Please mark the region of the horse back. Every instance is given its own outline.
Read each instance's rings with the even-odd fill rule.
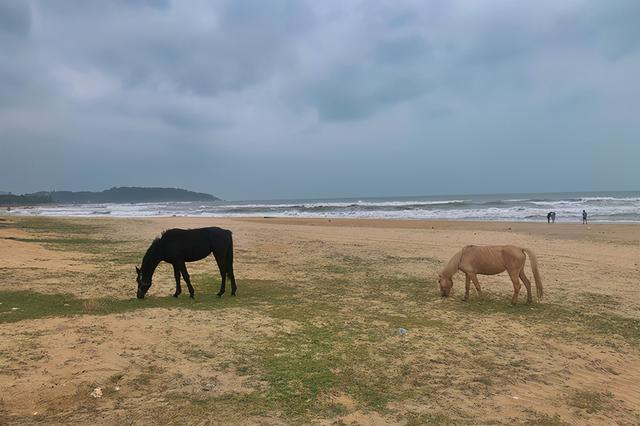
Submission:
[[[460,263],[460,267],[463,271],[487,275],[494,275],[502,272],[514,265],[522,264],[526,258],[521,249],[514,246],[507,245],[503,246],[468,246],[464,247]]]
[[[180,229],[176,228],[167,230],[162,234],[161,241],[165,260],[170,261],[183,259],[187,261],[193,261],[202,259],[212,252],[215,254],[225,254],[231,243],[231,232],[225,229],[214,227],[207,228],[187,229]]]

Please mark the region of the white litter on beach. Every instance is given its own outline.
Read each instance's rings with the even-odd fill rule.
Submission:
[[[96,388],[92,391],[91,395],[92,397],[97,398],[101,398],[102,396],[102,392],[101,388]]]

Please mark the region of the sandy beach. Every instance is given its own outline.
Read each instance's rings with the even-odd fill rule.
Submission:
[[[0,423],[133,424],[167,423],[224,424],[639,424],[640,413],[640,226],[620,224],[579,225],[535,223],[255,218],[56,219],[0,216]],[[233,230],[238,297],[215,298],[220,276],[212,258],[187,265],[196,289],[196,300],[169,298],[175,287],[171,265],[160,265],[146,300],[135,300],[135,270],[149,244],[164,228],[218,226]],[[469,301],[463,302],[464,276],[456,275],[453,297],[440,299],[435,275],[456,251],[468,244],[512,244],[528,248],[537,253],[546,294],[542,301],[527,306],[522,292],[518,305],[511,306],[512,286],[506,274],[479,278],[486,294],[481,300],[473,290]],[[101,396],[90,395],[99,387]],[[532,278],[528,261],[525,271]]]

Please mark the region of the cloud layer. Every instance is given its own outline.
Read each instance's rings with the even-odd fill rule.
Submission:
[[[4,1],[0,5],[0,190],[19,192],[47,189],[101,189],[115,185],[167,185],[207,191],[228,199],[257,198],[508,192],[639,188],[640,128],[637,77],[640,73],[640,3],[634,0],[513,2],[509,1],[298,1],[290,0],[166,1]]]

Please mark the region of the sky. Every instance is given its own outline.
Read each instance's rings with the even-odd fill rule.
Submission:
[[[640,182],[640,0],[541,0],[533,2],[506,0],[352,0],[225,0],[221,1],[159,0],[0,0],[0,190],[21,193],[43,190],[101,190],[116,186],[167,186],[207,192],[228,200],[334,197],[614,190],[639,190]]]

